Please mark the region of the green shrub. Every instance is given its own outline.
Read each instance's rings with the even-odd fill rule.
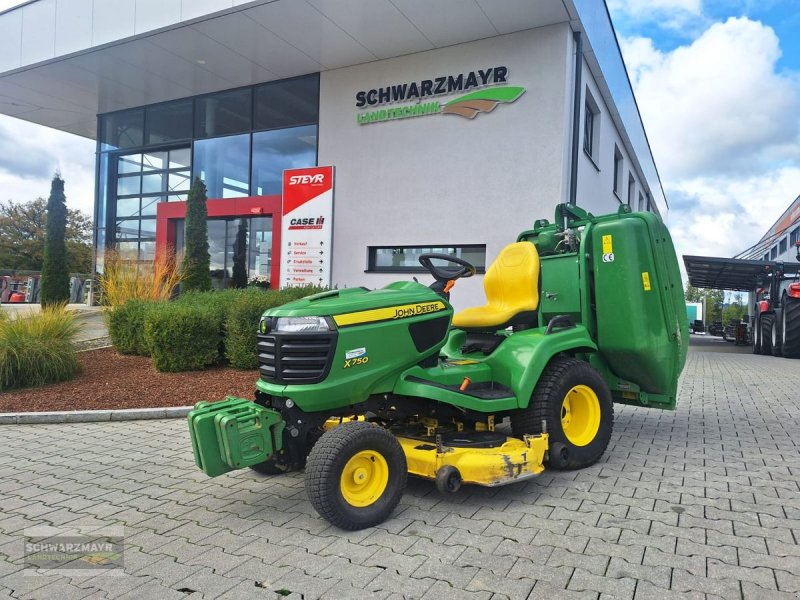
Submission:
[[[73,342],[79,327],[73,314],[65,311],[63,307],[57,305],[45,308],[39,313],[13,319],[0,319],[0,390],[43,385],[70,379],[80,371]]]
[[[240,292],[227,308],[227,315],[225,323],[225,356],[233,367],[240,369],[254,369],[258,367],[257,356],[257,328],[260,317],[265,310],[319,292],[322,288],[308,287],[301,288],[290,288],[280,291],[269,290],[265,291],[255,288],[251,288]]]
[[[145,317],[147,313],[156,303],[147,300],[135,299],[116,307],[108,313],[109,333],[114,349],[121,354],[128,354],[150,356],[150,352],[146,343],[144,333]]]
[[[224,313],[216,310],[212,306],[199,303],[195,305],[185,302],[172,302],[155,305],[146,312],[144,330],[146,343],[156,369],[160,371],[185,371],[202,369],[219,361],[222,344],[222,324]]]

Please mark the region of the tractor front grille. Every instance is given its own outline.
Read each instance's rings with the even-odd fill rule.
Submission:
[[[263,380],[273,383],[286,384],[308,384],[320,382],[328,376],[336,345],[336,332],[329,333],[287,334],[259,334],[257,347],[260,375]]]

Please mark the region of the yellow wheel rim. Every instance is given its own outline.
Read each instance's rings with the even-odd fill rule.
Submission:
[[[389,468],[386,460],[380,453],[370,450],[363,450],[352,456],[343,469],[340,481],[340,487],[343,498],[349,504],[356,507],[365,507],[370,505],[380,498],[388,485],[389,477]]]
[[[561,423],[562,429],[568,441],[576,446],[586,446],[594,440],[599,430],[601,414],[599,399],[594,391],[586,385],[577,385],[570,389],[563,400],[561,410]]]

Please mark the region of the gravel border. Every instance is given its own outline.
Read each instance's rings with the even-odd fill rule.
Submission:
[[[21,424],[52,424],[121,421],[153,419],[184,418],[194,407],[192,406],[184,406],[180,407],[102,410],[7,413],[0,413],[0,425]]]

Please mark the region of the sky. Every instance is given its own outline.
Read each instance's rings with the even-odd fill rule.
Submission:
[[[668,222],[679,254],[732,256],[755,244],[800,192],[800,35],[800,2],[796,0],[607,0],[670,208]],[[0,199],[25,201],[48,196],[51,175],[58,170],[65,180],[68,207],[93,213],[95,142],[0,115]]]

